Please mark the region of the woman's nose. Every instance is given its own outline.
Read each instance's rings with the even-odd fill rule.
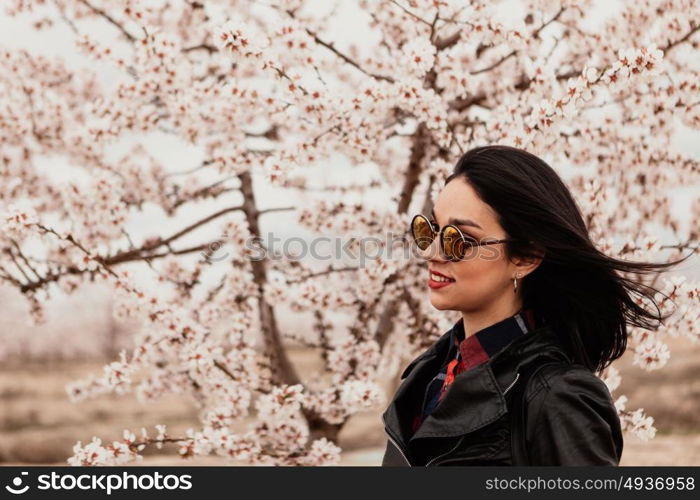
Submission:
[[[437,236],[426,249],[421,251],[421,256],[426,260],[433,262],[446,262],[447,260],[442,251],[439,239]]]

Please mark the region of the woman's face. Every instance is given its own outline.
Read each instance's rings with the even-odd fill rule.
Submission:
[[[513,291],[513,278],[518,272],[524,277],[525,273],[506,257],[504,243],[469,247],[463,260],[454,262],[448,260],[441,251],[438,237],[420,254],[428,260],[429,275],[426,280],[431,291],[431,304],[439,310],[456,310],[467,312],[484,310],[495,303],[514,302],[517,298]],[[508,236],[498,222],[496,214],[491,207],[481,200],[466,179],[458,177],[449,182],[439,194],[431,215],[425,214],[441,228],[450,223],[458,227],[467,238],[487,241],[507,238]],[[455,280],[444,286],[433,281],[432,270]]]

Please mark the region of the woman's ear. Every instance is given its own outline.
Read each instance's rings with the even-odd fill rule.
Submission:
[[[520,274],[522,278],[523,278],[535,270],[540,264],[543,260],[538,258],[539,259],[521,259],[515,266],[516,271],[515,272]]]
[[[515,272],[520,273],[523,278],[535,270],[541,263],[544,259],[546,252],[545,248],[533,242],[528,242],[532,244],[527,250],[527,255],[514,256],[511,260],[515,267]]]

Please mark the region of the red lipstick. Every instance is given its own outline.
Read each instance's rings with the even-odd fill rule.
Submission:
[[[433,270],[429,270],[428,286],[432,289],[439,289],[450,285],[455,282],[455,280],[443,274]],[[434,274],[448,279],[451,281],[437,281],[432,279],[431,274]]]

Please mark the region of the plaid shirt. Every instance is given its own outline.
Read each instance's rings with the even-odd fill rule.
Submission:
[[[515,339],[537,327],[532,309],[521,309],[518,313],[478,331],[465,339],[463,319],[458,320],[451,330],[451,342],[446,358],[443,362],[439,372],[427,385],[420,414],[415,416],[412,422],[412,432],[415,433],[427,416],[431,414],[442,399],[448,388],[456,376],[465,371],[487,362],[491,356],[503,349]]]

